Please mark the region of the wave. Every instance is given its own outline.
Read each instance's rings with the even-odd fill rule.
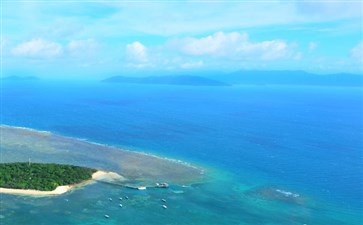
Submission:
[[[284,195],[286,197],[292,197],[296,198],[300,196],[299,194],[283,190],[279,189],[275,189],[275,191],[279,193]]]

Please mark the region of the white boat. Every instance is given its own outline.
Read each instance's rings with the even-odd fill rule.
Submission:
[[[167,209],[167,206],[166,205],[162,205],[163,208],[166,209]]]
[[[103,217],[108,218],[109,218],[109,215],[106,215]]]
[[[168,188],[169,186],[169,184],[167,183],[156,183],[155,187],[158,188]]]

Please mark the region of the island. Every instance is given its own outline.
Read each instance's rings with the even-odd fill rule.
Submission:
[[[316,74],[304,71],[298,70],[241,70],[230,73],[224,74],[213,74],[209,76],[209,78],[234,85],[294,85],[300,86],[302,85],[315,86],[359,87],[363,87],[363,74],[338,73],[334,74]]]
[[[62,194],[77,186],[85,185],[91,181],[99,179],[101,177],[119,177],[116,173],[100,171],[91,168],[71,165],[49,163],[45,164],[41,163],[19,162],[14,163],[4,163],[0,164],[0,193],[17,194],[44,195],[53,195]]]
[[[171,75],[169,76],[159,76],[137,77],[115,76],[103,80],[103,82],[114,83],[123,83],[136,84],[159,85],[171,85],[194,86],[231,86],[227,83],[223,82],[204,77],[187,75]]]

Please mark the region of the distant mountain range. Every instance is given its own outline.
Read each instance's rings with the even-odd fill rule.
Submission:
[[[306,85],[329,86],[340,86],[363,87],[363,75],[352,74],[348,73],[342,73],[321,75],[310,73],[303,71],[290,71],[286,70],[274,71],[252,70],[241,70],[231,73],[211,72],[197,73],[190,75],[166,75],[142,77],[134,76],[115,76],[102,80],[103,82],[114,83],[148,84],[152,85],[156,84],[167,85],[207,86],[219,86],[242,85]],[[4,77],[0,80],[7,81],[35,81],[41,79],[35,76],[15,76],[10,76]]]
[[[103,82],[118,83],[122,83],[145,84],[156,84],[173,85],[177,85],[200,86],[226,86],[230,85],[222,81],[218,81],[213,79],[208,78],[199,76],[181,75],[177,75],[179,76],[159,76],[137,77],[116,76],[103,80]]]
[[[359,87],[363,86],[363,75],[344,73],[321,75],[310,73],[303,71],[261,71],[263,70],[251,71],[243,70],[225,74],[219,73],[203,74],[199,76],[184,75],[174,76],[158,76],[138,77],[116,76],[105,79],[103,82],[118,83],[150,84],[180,85],[201,86],[218,86],[241,85],[309,85],[332,86],[354,86]]]
[[[14,76],[16,75],[12,76],[3,77],[2,80],[17,81],[26,81],[35,80],[39,80],[39,78],[34,76]]]
[[[234,85],[238,84],[261,85],[310,85],[333,86],[363,86],[363,75],[359,75],[346,73],[331,74],[323,75],[314,74],[303,71],[239,71],[228,74],[224,74],[222,75],[218,74],[209,76],[213,79],[219,80]]]

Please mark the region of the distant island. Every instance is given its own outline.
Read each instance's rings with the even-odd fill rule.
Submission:
[[[32,81],[39,80],[39,78],[35,76],[18,76],[15,75],[11,76],[3,77],[2,80],[9,81]]]
[[[194,75],[178,75],[156,76],[139,77],[123,76],[116,76],[105,79],[103,82],[116,83],[147,84],[178,85],[201,86],[220,86],[243,85],[296,85],[319,86],[340,86],[359,87],[363,86],[363,75],[361,74],[340,73],[332,74],[316,74],[298,70],[241,70],[230,73],[212,72],[195,73]]]
[[[340,73],[332,74],[323,74],[325,75],[310,73],[305,71],[297,70],[241,70],[230,73],[223,74],[217,73],[204,75],[210,78],[231,84],[232,85],[300,85],[333,86],[344,86],[359,87],[363,86],[363,75],[361,74]]]
[[[229,86],[229,84],[224,82],[204,77],[197,76],[183,75],[178,75],[176,76],[159,76],[137,77],[115,76],[103,80],[103,82],[116,83],[120,83],[143,84],[151,84],[156,85],[154,84],[171,85],[176,85],[199,86]]]
[[[114,173],[109,173],[90,168],[71,165],[57,164],[27,163],[23,162],[18,162],[14,163],[4,163],[0,164],[0,193],[19,194],[42,195],[46,195],[61,194],[68,191],[76,185],[85,184],[85,182],[95,179],[101,176],[111,176],[113,177],[118,176]]]

